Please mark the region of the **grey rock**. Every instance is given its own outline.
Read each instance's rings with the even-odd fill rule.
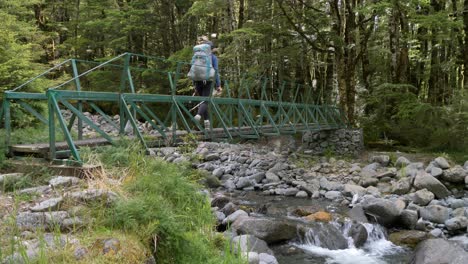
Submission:
[[[363,203],[363,207],[365,212],[375,218],[378,223],[388,227],[392,226],[397,221],[399,217],[401,212],[396,205],[392,202],[388,200],[380,198],[367,198]]]
[[[468,176],[467,174],[468,174],[466,170],[464,170],[461,166],[457,165],[452,168],[445,170],[442,175],[441,178],[446,181],[453,183],[464,183],[465,177]]]
[[[223,175],[225,171],[224,168],[215,168],[217,169],[213,170],[212,175],[219,178]]]
[[[20,180],[24,175],[23,173],[9,173],[7,174],[0,174],[0,185],[2,185],[6,182],[16,182]]]
[[[252,235],[241,235],[233,238],[231,242],[231,251],[233,251],[236,255],[240,252],[247,253],[245,252],[267,253],[272,254],[272,251],[268,246],[266,242],[260,239],[259,239]]]
[[[464,216],[460,216],[452,218],[451,218],[444,222],[445,225],[449,231],[453,231],[457,230],[466,229],[468,226],[468,218]]]
[[[374,172],[378,170],[381,166],[379,163],[375,162],[372,163],[367,165],[364,168],[363,167],[361,172],[366,170],[369,171],[374,171]]]
[[[362,177],[359,183],[362,187],[375,186],[379,182],[377,178],[373,177]]]
[[[343,186],[341,183],[332,181],[328,181],[325,177],[321,177],[319,181],[320,185],[321,188],[328,191],[338,191],[343,190]]]
[[[223,187],[228,190],[231,191],[236,189],[236,185],[233,180],[229,180],[231,179],[227,180],[223,183]]]
[[[57,210],[60,206],[63,200],[62,196],[57,198],[52,198],[44,201],[32,207],[31,206],[31,211],[36,212],[40,212],[53,211]]]
[[[384,182],[379,182],[376,187],[378,188],[381,193],[390,193],[392,189],[392,185],[390,183]]]
[[[446,169],[450,168],[450,166],[447,160],[443,157],[437,157],[434,161],[434,165],[442,169]]]
[[[432,169],[431,167],[430,173],[432,176],[437,178],[441,176],[443,174],[443,170],[442,169],[437,167],[433,167]]]
[[[296,188],[286,188],[284,191],[284,195],[287,196],[296,196],[296,194],[300,191]]]
[[[419,213],[422,218],[424,219],[435,223],[444,224],[447,219],[448,221],[450,212],[448,208],[438,205],[430,205],[428,206],[420,209]]]
[[[358,196],[362,196],[366,193],[366,189],[361,186],[352,184],[345,184],[344,187],[343,194],[348,197],[352,197],[356,194],[360,195]]]
[[[461,208],[457,208],[452,211],[452,216],[455,217],[460,216],[464,216],[468,217],[468,207],[459,207]]]
[[[329,199],[330,200],[335,200],[341,198],[342,196],[341,192],[337,191],[329,191],[325,193],[325,198]]]
[[[299,198],[307,198],[308,196],[307,192],[303,191],[298,191],[300,192],[297,192],[295,196]]]
[[[65,187],[69,187],[78,184],[80,181],[80,179],[76,177],[62,176],[55,176],[49,180],[49,184],[54,188]]]
[[[397,175],[396,171],[397,172],[395,168],[390,168],[390,169],[384,172],[378,174],[376,177],[380,179],[383,178],[387,177],[392,178],[396,176]]]
[[[354,242],[355,247],[358,248],[364,245],[367,240],[368,236],[367,230],[366,229],[362,224],[358,223],[353,223],[348,232],[348,236],[352,238]]]
[[[426,189],[431,192],[439,199],[441,199],[446,197],[451,194],[450,193],[446,187],[438,180],[429,174],[424,171],[419,171],[416,176],[414,182],[414,184],[415,188],[420,189]]]
[[[368,220],[365,214],[363,207],[361,205],[357,205],[347,212],[347,216],[353,220],[360,223],[368,223]]]
[[[266,174],[266,178],[268,183],[272,183],[279,182],[280,180],[279,176],[276,174],[272,172],[267,172]]]
[[[437,228],[436,228],[432,230],[429,233],[432,237],[437,238],[445,236],[443,235],[443,231],[441,229]]]
[[[220,155],[217,153],[211,153],[207,154],[204,158],[205,161],[212,161],[220,159]]]
[[[296,236],[296,225],[290,222],[271,218],[261,218],[245,217],[241,217],[234,222],[231,227],[239,234],[249,234],[254,236],[269,243],[279,242],[292,239]]]
[[[277,259],[273,256],[269,254],[264,253],[260,253],[259,256],[259,264],[278,264],[278,263]]]
[[[98,189],[86,189],[88,190],[74,192],[67,195],[66,198],[87,203],[94,202],[102,202],[108,204],[114,203],[117,200],[118,196],[113,192],[108,190]]]
[[[434,239],[428,239],[418,244],[413,254],[411,262],[413,264],[438,264],[442,263],[459,264],[465,264],[468,257],[468,253],[460,246],[455,242],[446,240],[439,238]]]
[[[247,187],[254,186],[256,182],[248,177],[242,177],[241,179],[240,177],[236,184],[236,188],[238,189],[242,189]]]
[[[435,197],[435,195],[431,192],[426,189],[422,189],[414,193],[413,198],[414,199],[412,199],[414,203],[419,205],[424,206],[428,205]]]
[[[410,190],[411,189],[410,180],[409,178],[403,178],[393,183],[392,186],[392,193],[396,194],[401,195],[408,193]]]
[[[74,250],[74,256],[76,260],[81,260],[85,258],[88,253],[88,250],[86,248],[82,247],[79,247]]]
[[[463,168],[466,170],[468,170],[468,160],[464,163]]]
[[[379,163],[380,165],[385,167],[389,165],[390,161],[390,157],[387,155],[377,155],[379,156],[374,156],[372,157],[372,161],[375,162]]]
[[[297,232],[302,243],[304,243],[318,246],[332,250],[343,249],[347,248],[348,244],[347,240],[343,235],[341,231],[337,229],[337,227],[330,223],[318,222],[311,222],[306,225],[298,225]]]
[[[247,258],[248,264],[258,264],[259,262],[259,254],[256,252],[248,252],[247,254]]]
[[[57,211],[55,212],[22,212],[17,215],[16,220],[16,225],[22,230],[30,230],[34,231],[38,228],[43,228],[49,230],[57,226],[61,226],[65,219],[69,218],[69,214],[64,211]]]
[[[227,216],[222,222],[225,225],[230,224],[236,221],[237,219],[245,217],[248,217],[248,213],[243,210],[238,210],[233,213]]]
[[[266,175],[264,172],[260,172],[256,173],[249,177],[254,180],[255,180],[256,183],[258,183],[262,182],[263,179],[265,179]]]
[[[418,220],[418,212],[412,210],[406,209],[402,211],[399,222],[400,222],[402,226],[408,229],[414,229]]]
[[[49,193],[51,189],[51,187],[46,185],[42,186],[40,186],[29,188],[23,189],[19,191],[19,194],[40,194]]]
[[[399,168],[405,167],[411,163],[406,157],[400,156],[402,157],[398,157],[398,159],[396,161],[395,165],[398,169]]]

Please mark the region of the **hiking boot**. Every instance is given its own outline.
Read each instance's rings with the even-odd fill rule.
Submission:
[[[209,120],[205,120],[204,122],[204,126],[206,130],[210,129],[210,121]]]
[[[198,114],[194,116],[194,118],[198,123],[201,119],[201,116]]]

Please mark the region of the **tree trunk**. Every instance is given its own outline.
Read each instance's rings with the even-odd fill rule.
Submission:
[[[463,71],[463,88],[465,91],[468,90],[468,47],[467,49],[468,43],[468,0],[465,0],[464,3],[463,19],[464,27],[464,44],[462,47],[462,54],[464,54],[463,61],[464,68]]]

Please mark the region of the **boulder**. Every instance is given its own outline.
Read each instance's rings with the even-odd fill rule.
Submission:
[[[450,166],[448,162],[445,158],[441,157],[439,157],[434,160],[434,165],[442,169],[446,169],[450,168]]]
[[[271,218],[261,218],[245,217],[241,217],[236,220],[232,225],[233,230],[236,230],[238,234],[248,234],[252,235],[269,243],[279,242],[292,239],[296,236],[296,229],[295,225],[290,222]]]
[[[414,229],[418,220],[418,212],[413,210],[412,210],[407,209],[403,210],[400,216],[400,220],[399,221],[401,225],[405,228],[410,229]]]
[[[439,177],[443,174],[443,170],[440,168],[436,167],[432,167],[430,171],[430,174],[434,177],[438,178]]]
[[[395,165],[398,169],[399,168],[405,167],[411,163],[406,157],[401,156],[400,158],[399,156],[395,163]]]
[[[36,212],[42,212],[53,211],[57,210],[60,206],[63,200],[63,198],[59,197],[57,198],[52,198],[44,201],[32,207],[31,206],[31,211]]]
[[[353,220],[360,223],[368,223],[368,221],[362,206],[362,205],[357,204],[359,205],[354,206],[352,209],[347,212],[347,216]]]
[[[355,222],[354,222],[348,231],[348,236],[352,238],[354,243],[354,245],[357,249],[358,248],[365,244],[366,240],[367,242],[368,234],[366,229],[362,224]]]
[[[404,245],[409,246],[413,248],[422,241],[428,238],[428,234],[427,233],[423,231],[411,230],[402,230],[402,231],[391,233],[389,236],[389,240],[395,244],[398,245]]]
[[[420,209],[419,213],[422,218],[424,219],[435,223],[444,224],[447,219],[448,221],[450,212],[449,208],[443,206],[437,205],[431,205]]]
[[[414,203],[419,205],[424,206],[428,205],[434,198],[435,197],[434,194],[426,189],[422,189],[414,193],[412,199]]]
[[[233,213],[229,215],[224,219],[222,223],[226,225],[229,224],[230,224],[236,221],[240,218],[244,217],[248,217],[248,213],[243,210],[238,210]]]
[[[361,185],[363,187],[375,186],[379,182],[377,178],[375,177],[362,177],[359,183],[359,185]]]
[[[370,198],[365,200],[363,204],[363,208],[366,214],[368,214],[372,217],[368,218],[370,219],[374,218],[379,224],[389,227],[393,225],[397,221],[399,217],[401,212],[393,202],[385,199],[379,198]]]
[[[455,242],[449,241],[439,238],[433,239],[428,239],[418,244],[414,251],[413,256],[411,262],[413,264],[439,264],[443,263],[452,264],[466,264],[468,257],[468,253],[459,245]]]
[[[259,264],[278,264],[277,258],[272,255],[264,253],[260,253],[259,256]]]
[[[379,156],[374,156],[372,157],[372,161],[375,162],[379,163],[381,166],[385,167],[389,165],[390,161],[390,157],[387,155],[377,155]]]
[[[446,197],[450,195],[450,193],[446,187],[438,180],[429,174],[424,171],[418,171],[414,181],[414,185],[418,190],[422,189],[426,189],[431,192],[439,199],[445,198]]]
[[[340,230],[331,223],[315,222],[311,222],[306,225],[300,225],[297,227],[297,231],[303,243],[310,244],[318,246],[332,250],[343,249],[348,248],[348,241],[343,235]]]
[[[265,241],[259,239],[252,235],[241,235],[233,238],[231,242],[231,251],[233,251],[236,255],[240,252],[248,252],[265,253],[272,254],[272,252]]]
[[[330,200],[335,200],[341,198],[342,196],[341,192],[337,191],[329,191],[325,193],[325,198],[329,199]]]
[[[409,178],[405,177],[392,184],[392,193],[399,195],[402,195],[407,193],[410,191],[411,187]]]
[[[464,183],[465,177],[468,176],[468,175],[467,171],[462,168],[462,167],[458,165],[454,167],[446,170],[443,173],[441,177],[444,180],[453,183]]]
[[[468,218],[464,216],[459,216],[455,217],[448,219],[445,223],[446,226],[449,231],[464,230],[468,227]]]
[[[55,176],[49,180],[49,183],[53,188],[68,187],[78,184],[81,180],[80,179],[76,177],[62,176]]]
[[[343,194],[348,197],[352,197],[356,194],[358,194],[360,196],[364,195],[366,193],[366,189],[361,186],[353,184],[345,184],[344,187]]]
[[[306,220],[311,221],[328,222],[330,222],[332,219],[332,217],[330,213],[322,211],[320,211],[309,215],[305,217]]]

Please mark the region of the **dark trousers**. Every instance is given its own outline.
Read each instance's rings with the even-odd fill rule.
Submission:
[[[199,96],[208,97],[210,96],[212,81],[196,81],[195,84],[195,88],[198,95]],[[209,120],[208,109],[208,102],[205,101],[199,106],[197,114],[201,116],[204,120]]]

